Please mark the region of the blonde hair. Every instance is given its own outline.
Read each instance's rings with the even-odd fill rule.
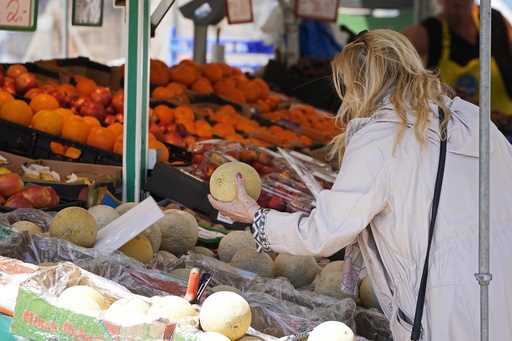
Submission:
[[[396,139],[395,148],[399,143],[405,131],[407,120],[407,113],[415,114],[416,120],[414,130],[416,137],[422,145],[425,141],[425,134],[428,122],[432,114],[431,104],[435,104],[441,107],[445,113],[445,120],[441,123],[446,124],[450,117],[450,113],[443,99],[449,92],[436,75],[424,67],[420,57],[408,39],[400,33],[385,29],[379,29],[364,33],[347,45],[332,61],[333,80],[337,92],[343,103],[335,119],[341,123],[346,123],[354,118],[370,116],[378,110],[387,96],[402,122],[402,126],[398,132]],[[344,150],[345,136],[341,134],[333,139],[331,155],[338,153],[340,160]]]

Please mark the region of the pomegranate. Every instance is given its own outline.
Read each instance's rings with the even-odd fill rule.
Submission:
[[[16,78],[15,83],[16,90],[18,94],[23,95],[29,90],[37,87],[38,83],[36,78],[34,74],[28,72],[22,74]]]
[[[105,107],[109,106],[112,100],[112,94],[109,88],[105,87],[97,87],[91,92],[90,97],[93,101],[102,105]]]
[[[82,105],[80,106],[79,111],[82,116],[92,116],[97,118],[100,122],[104,121],[106,114],[104,107],[100,104],[93,101],[89,99],[85,99]]]

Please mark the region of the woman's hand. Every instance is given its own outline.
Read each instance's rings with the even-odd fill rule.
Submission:
[[[257,211],[260,207],[254,199],[248,195],[244,187],[242,175],[239,172],[236,177],[236,183],[237,191],[236,198],[231,202],[224,202],[216,200],[210,195],[207,196],[212,206],[218,210],[223,215],[237,222],[246,223],[252,223],[255,215]]]

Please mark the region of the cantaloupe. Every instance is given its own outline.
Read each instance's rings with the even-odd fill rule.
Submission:
[[[225,262],[230,262],[233,257],[240,249],[244,249],[248,248],[252,249],[256,249],[256,243],[253,237],[250,232],[242,231],[233,231],[223,237],[219,244],[218,251],[219,259]]]
[[[57,303],[60,307],[70,310],[76,313],[97,317],[103,310],[106,310],[109,306],[109,301],[99,292],[95,289],[91,287],[83,285],[76,285],[78,286],[73,286],[66,289],[59,295]]]
[[[359,298],[361,305],[367,308],[373,308],[380,309],[380,305],[378,301],[377,297],[375,294],[370,280],[369,277],[365,277],[361,282],[359,286]]]
[[[308,341],[327,341],[325,340],[334,341],[355,341],[355,337],[353,331],[348,326],[341,322],[337,321],[329,321],[321,324],[314,328],[312,332],[309,334]]]
[[[40,234],[44,233],[40,226],[37,225],[29,221],[19,221],[11,225],[12,229],[20,233],[25,231],[29,233],[30,234]]]
[[[324,267],[318,276],[315,281],[315,287],[314,291],[319,294],[325,295],[341,299],[347,296],[341,292],[341,285],[344,262],[342,261],[336,261],[328,264]]]
[[[200,337],[200,341],[230,341],[230,339],[223,335],[219,333],[213,332],[204,332],[206,333],[202,333]]]
[[[105,205],[98,205],[92,207],[88,210],[91,215],[95,218],[98,230],[102,229],[104,227],[109,224],[120,216],[118,212],[113,208],[109,206]]]
[[[197,312],[194,308],[188,301],[181,297],[177,296],[155,296],[150,299],[151,305],[148,311],[148,317],[152,320],[164,319],[172,322],[176,322],[189,317],[197,316]]]
[[[150,307],[149,303],[138,297],[134,296],[129,298],[122,298],[114,302],[106,311],[104,315],[104,319],[114,324],[127,327],[145,323],[151,321],[148,317],[148,311]]]
[[[51,222],[49,229],[50,236],[67,240],[77,245],[85,247],[93,247],[96,241],[97,227],[94,217],[85,209],[78,207],[69,207],[58,212]]]
[[[203,302],[200,313],[200,322],[203,330],[209,332],[216,332],[226,336],[231,340],[237,340],[246,334],[251,324],[252,316],[250,307],[247,301],[239,295],[232,292],[218,292],[211,295]]]
[[[168,251],[160,250],[154,256],[151,262],[151,267],[156,268],[161,270],[165,270],[169,268],[178,258]]]
[[[217,285],[211,289],[214,293],[216,292],[227,291],[235,293],[239,295],[243,294],[242,293],[240,289],[227,285]]]
[[[120,216],[124,214],[136,206],[137,206],[137,203],[132,202],[128,202],[120,205],[115,208],[116,211]]]
[[[210,257],[214,257],[214,252],[209,249],[205,247],[204,247],[197,246],[192,249],[192,253],[198,254]]]
[[[155,223],[160,229],[162,236],[161,249],[168,251],[179,257],[184,254],[195,246],[197,242],[199,233],[197,221],[190,213],[179,210],[171,209],[164,212],[165,216]]]
[[[151,243],[154,252],[156,252],[160,249],[161,245],[162,237],[161,231],[159,226],[155,224],[153,224],[142,233],[144,236],[148,238]]]
[[[312,283],[316,275],[320,269],[314,257],[310,256],[297,256],[285,254],[279,254],[275,260],[274,265],[274,274],[276,277],[280,276],[285,277],[297,288],[303,287]]]
[[[236,197],[237,190],[236,189],[236,174],[241,173],[243,177],[244,186],[247,192],[253,199],[257,200],[260,196],[262,185],[260,176],[254,168],[243,162],[234,161],[223,164],[214,171],[210,178],[210,192],[215,199],[227,202],[233,201]]]
[[[254,249],[250,248],[240,249],[233,257],[230,264],[238,268],[255,273],[263,277],[272,277],[273,273],[273,261],[271,257],[267,254],[262,252],[261,253]]]
[[[151,243],[148,238],[143,235],[138,235],[133,239],[128,242],[121,247],[120,250],[122,252],[126,255],[135,259],[142,263],[149,263],[153,258],[154,254],[153,249]]]

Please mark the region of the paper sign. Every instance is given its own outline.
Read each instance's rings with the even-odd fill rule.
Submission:
[[[219,212],[218,211],[217,220],[217,221],[232,225],[233,223],[234,225],[234,221],[230,218],[224,215]]]
[[[226,10],[228,22],[229,24],[233,24],[246,23],[253,22],[252,0],[226,0]]]
[[[320,20],[327,21],[336,21],[338,12],[339,4],[339,0],[295,0],[295,11],[297,16],[301,18]]]
[[[72,15],[72,25],[77,26],[102,26],[103,16],[103,0],[73,0]]]
[[[106,226],[98,232],[97,241],[94,248],[102,254],[111,254],[132,239],[141,233],[164,216],[162,211],[152,197],[151,196]]]
[[[0,0],[0,29],[7,30],[23,30],[32,31],[36,29],[37,7],[37,0]]]

